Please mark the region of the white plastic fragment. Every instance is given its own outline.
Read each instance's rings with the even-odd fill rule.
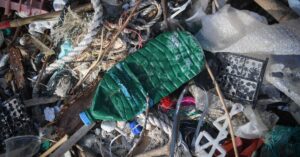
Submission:
[[[54,0],[53,3],[53,7],[55,11],[58,11],[63,9],[67,1],[68,0]]]
[[[102,129],[107,132],[112,132],[116,127],[116,122],[114,121],[102,121],[101,126]]]
[[[300,31],[299,27],[300,23],[300,19],[293,20],[285,22],[279,24],[269,25],[265,24],[265,19],[254,12],[238,10],[226,4],[224,7],[214,14],[202,17],[201,21],[202,25],[202,29],[195,35],[199,41],[204,49],[213,52],[251,53],[268,54],[285,54],[283,55],[292,54],[300,54]]]
[[[195,147],[195,152],[198,157],[204,156],[207,157],[212,157],[215,153],[216,150],[221,153],[217,156],[220,157],[225,157],[226,153],[226,151],[220,146],[219,142],[227,137],[228,133],[227,129],[228,125],[228,123],[226,119],[226,115],[223,115],[214,121],[213,124],[218,130],[219,132],[216,138],[214,139],[210,134],[205,131],[200,132],[196,140]],[[242,105],[234,104],[231,109],[230,114],[229,112],[230,118],[238,113],[243,111],[243,107]],[[200,145],[200,141],[204,140],[202,139],[206,139],[208,142],[202,145]],[[205,149],[209,148],[210,146],[211,148],[208,153]]]
[[[30,34],[35,35],[36,33],[40,33],[43,34],[46,29],[52,29],[55,24],[57,23],[58,19],[57,17],[56,19],[40,21],[36,21],[29,24],[29,30],[28,30]],[[53,7],[55,11],[58,11],[63,9],[65,4],[67,0],[54,0],[53,3]]]
[[[54,94],[60,97],[64,98],[66,97],[68,92],[70,91],[72,83],[71,78],[68,76],[65,76],[61,77],[58,81],[56,88],[54,92]]]
[[[0,60],[0,69],[5,67],[8,63],[9,58],[9,54],[6,54],[2,56]]]
[[[59,106],[55,106],[53,107],[47,107],[44,109],[44,113],[45,119],[46,120],[50,122],[53,122],[56,116],[56,114],[60,112],[61,108]]]
[[[269,130],[263,122],[261,118],[255,110],[253,110],[251,106],[246,106],[244,110],[244,113],[247,118],[249,121],[249,122],[235,129],[235,135],[246,139],[253,139],[262,137],[265,133]]]
[[[43,34],[45,30],[49,29],[53,29],[52,28],[55,24],[56,22],[57,24],[57,19],[53,19],[55,20],[40,21],[36,21],[29,24],[29,28],[28,30],[30,34],[35,35],[36,33],[40,33]]]
[[[66,151],[68,152],[64,153],[63,157],[72,157],[71,152],[70,151]]]
[[[46,107],[44,110],[45,121],[46,120],[50,122],[53,122],[55,118],[55,109],[54,108]]]

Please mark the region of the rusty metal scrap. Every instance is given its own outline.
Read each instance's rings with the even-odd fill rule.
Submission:
[[[22,89],[25,85],[24,72],[24,68],[22,62],[22,58],[21,53],[19,49],[14,47],[11,47],[9,50],[9,58],[10,68],[13,72],[15,81],[15,83],[18,89]]]

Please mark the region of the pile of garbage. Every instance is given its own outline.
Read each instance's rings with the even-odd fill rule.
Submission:
[[[266,157],[297,156],[300,152],[300,68],[300,20],[298,16],[300,9],[300,2],[296,0],[282,2],[283,8],[290,10],[288,17],[282,18],[258,7],[259,1],[211,0],[85,0],[76,1],[66,0],[40,1],[28,0],[22,1],[6,0],[0,3],[0,81],[0,119],[1,132],[0,155],[11,157],[27,156],[56,157],[131,156],[146,157],[153,156],[190,157],[194,156],[215,157]]]

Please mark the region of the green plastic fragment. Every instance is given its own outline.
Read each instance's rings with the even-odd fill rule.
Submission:
[[[145,110],[146,106],[146,100],[147,94],[154,103],[158,103],[160,99],[168,95],[202,71],[205,61],[203,51],[193,36],[187,32],[168,32],[162,34],[150,41],[141,49],[127,57],[126,59],[118,63],[107,72],[98,86],[91,106],[85,113],[90,121],[100,120],[115,120],[119,121],[132,119],[138,114]]]
[[[48,140],[46,140],[42,142],[41,147],[42,148],[40,148],[42,152],[46,151],[47,150],[51,147],[51,142]]]

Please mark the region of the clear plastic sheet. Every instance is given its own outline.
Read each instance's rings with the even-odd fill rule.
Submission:
[[[269,112],[263,111],[256,109],[254,111],[250,105],[244,105],[243,113],[236,115],[232,117],[232,123],[234,130],[235,135],[247,139],[253,139],[263,137],[266,133],[268,131],[275,125],[278,120],[278,116],[275,114]],[[219,97],[210,92],[207,92],[208,98],[209,108],[207,118],[207,120],[211,122],[216,120],[219,117],[225,114],[222,107]],[[198,87],[193,85],[188,89],[195,98],[198,105],[196,105],[199,110],[203,110],[203,100],[201,103],[201,99],[204,100],[204,91]],[[233,102],[225,99],[225,103],[228,108],[232,108],[232,106],[242,106],[238,103],[233,103]]]
[[[300,19],[293,20],[278,24],[271,25],[267,25],[265,19],[261,16],[253,12],[247,11],[238,10],[233,8],[228,5],[226,5],[216,13],[211,15],[204,16],[201,20],[202,25],[202,29],[195,35],[199,41],[204,49],[213,52],[251,53],[268,54],[278,54],[291,55],[300,54]]]
[[[294,12],[295,11],[300,17],[300,0],[288,0],[288,5],[289,3],[290,8],[292,8]]]
[[[272,84],[281,91],[289,97],[296,103],[300,106],[300,66],[299,59],[300,61],[300,56],[296,56],[294,55],[292,56],[272,56],[270,59],[269,64],[270,64],[266,71],[266,80]]]
[[[243,112],[249,121],[249,122],[243,125],[236,128],[234,128],[236,137],[237,136],[240,137],[247,139],[254,139],[262,137],[275,125],[279,118],[274,114],[269,112],[253,110],[251,106],[246,106]]]

